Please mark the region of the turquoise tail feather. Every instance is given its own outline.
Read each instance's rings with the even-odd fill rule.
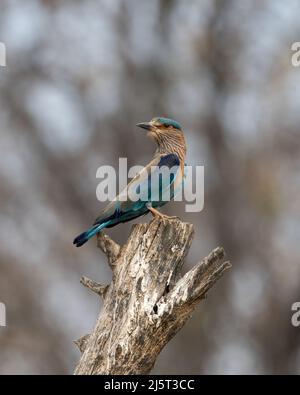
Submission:
[[[76,247],[80,247],[83,245],[91,238],[101,231],[108,223],[109,222],[105,222],[105,223],[95,225],[75,238],[73,242],[74,245],[76,245]]]

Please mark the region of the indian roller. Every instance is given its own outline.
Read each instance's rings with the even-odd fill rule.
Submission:
[[[163,221],[169,218],[173,218],[160,213],[157,209],[167,203],[168,200],[172,200],[176,194],[182,187],[184,176],[184,167],[186,151],[186,145],[183,131],[181,125],[174,120],[161,117],[157,117],[148,122],[138,123],[137,126],[147,131],[149,136],[156,142],[157,146],[154,156],[150,163],[146,166],[132,179],[124,190],[112,201],[104,208],[91,227],[86,231],[75,238],[73,242],[77,247],[81,246],[98,233],[105,228],[110,228],[117,225],[134,219],[151,212],[152,215],[161,217]],[[159,182],[151,183],[154,172],[159,173],[158,178]],[[145,198],[129,199],[135,191],[140,197],[144,193]],[[166,200],[165,195],[171,197]],[[126,196],[126,199],[120,198]]]

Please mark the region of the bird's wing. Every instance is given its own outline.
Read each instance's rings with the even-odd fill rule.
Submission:
[[[161,155],[153,160],[150,164],[146,166],[139,179],[135,180],[129,187],[128,192],[136,192],[139,194],[141,202],[165,202],[171,200],[173,196],[173,193],[171,189],[180,167],[180,162],[178,156],[175,154],[169,154],[167,155]]]
[[[172,188],[172,184],[178,184],[178,176],[180,172],[180,160],[176,154],[168,154],[166,155],[158,155],[132,179],[124,190],[111,202],[107,206],[96,220],[94,224],[98,224],[109,220],[122,222],[122,217],[127,220],[127,218],[141,215],[148,210],[146,206],[147,202],[153,202],[157,205],[161,202],[165,202],[172,199],[174,195]]]

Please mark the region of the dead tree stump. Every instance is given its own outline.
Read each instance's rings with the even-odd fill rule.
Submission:
[[[182,327],[191,315],[195,307],[226,269],[231,267],[230,262],[224,262],[225,254],[223,248],[218,247],[182,277],[181,272],[184,259],[191,245],[193,234],[193,225],[176,220],[172,220],[165,223],[158,219],[154,219],[148,224],[134,225],[130,237],[122,248],[102,232],[98,237],[98,246],[107,256],[113,274],[111,283],[105,286],[83,277],[81,282],[104,299],[103,307],[92,333],[84,336],[76,342],[82,353],[80,360],[75,371],[75,375],[118,374],[146,374],[151,371],[160,352],[167,343]]]

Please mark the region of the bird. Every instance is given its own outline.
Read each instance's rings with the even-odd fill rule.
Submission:
[[[158,208],[166,204],[168,200],[164,195],[169,195],[171,201],[182,187],[184,179],[184,173],[186,150],[186,144],[183,130],[181,125],[175,120],[163,117],[155,117],[149,122],[138,123],[137,126],[147,131],[147,135],[155,141],[157,148],[151,161],[134,177],[120,194],[105,207],[90,228],[75,238],[73,244],[79,247],[83,245],[90,239],[104,229],[113,227],[121,223],[124,223],[150,213],[155,217],[159,217],[164,222],[178,217],[171,217],[161,213]],[[151,179],[154,179],[153,174],[161,172],[158,183],[151,183]],[[145,199],[131,199],[133,193],[139,193],[139,197],[144,193]],[[165,169],[172,169],[172,172],[165,172]]]

